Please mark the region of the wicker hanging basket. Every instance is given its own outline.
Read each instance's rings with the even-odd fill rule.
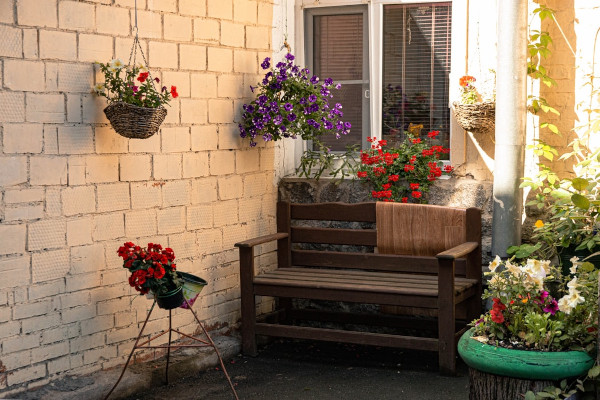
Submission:
[[[152,108],[141,107],[123,102],[115,102],[105,108],[104,112],[114,130],[120,135],[128,138],[143,139],[147,138],[155,134],[159,129],[167,114],[167,110],[164,107]]]
[[[453,103],[453,107],[458,124],[465,130],[475,133],[482,133],[488,131],[493,131],[495,127],[495,102],[489,101],[472,104],[465,104]]]

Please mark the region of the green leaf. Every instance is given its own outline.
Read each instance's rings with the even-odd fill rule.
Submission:
[[[532,391],[528,391],[525,395],[524,400],[536,400],[536,396],[535,395]]]
[[[600,366],[598,365],[597,365],[593,367],[588,371],[588,377],[593,378],[591,379],[595,378],[600,375]]]
[[[572,183],[573,188],[579,191],[584,190],[589,185],[589,181],[587,179],[581,178],[575,178],[571,180],[571,185]]]
[[[585,197],[579,194],[574,194],[571,196],[571,200],[575,206],[581,209],[585,210],[589,209],[590,205],[590,204],[589,200]]]

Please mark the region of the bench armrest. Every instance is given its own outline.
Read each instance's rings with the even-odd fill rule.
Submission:
[[[243,248],[250,248],[255,246],[261,244],[281,239],[288,237],[288,233],[276,233],[274,234],[266,235],[259,237],[240,242],[236,243],[234,247]]]
[[[439,259],[452,260],[463,257],[477,249],[479,247],[479,243],[475,242],[466,242],[459,245],[438,254],[435,256]]]

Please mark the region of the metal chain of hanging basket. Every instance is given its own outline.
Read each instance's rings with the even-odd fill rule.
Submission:
[[[115,131],[122,136],[129,138],[143,139],[148,138],[155,134],[159,129],[167,114],[167,110],[161,106],[154,108],[142,107],[120,101],[111,104],[104,109],[104,113]],[[128,63],[128,65],[135,65],[138,47],[147,70],[148,68],[148,63],[138,38],[137,15],[137,0],[135,1],[135,35]],[[154,86],[154,81],[148,69],[149,78]]]
[[[495,102],[491,101],[486,101],[472,104],[461,104],[457,102],[452,103],[457,123],[465,130],[475,133],[481,133],[495,130]]]

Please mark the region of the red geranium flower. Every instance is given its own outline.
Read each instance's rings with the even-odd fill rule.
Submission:
[[[419,189],[419,183],[410,183],[410,185],[409,185],[411,190],[415,190]]]
[[[411,195],[412,195],[413,198],[421,198],[422,196],[422,192],[418,191],[412,191]]]
[[[428,133],[428,137],[431,138],[435,138],[439,133],[439,131],[432,131]]]
[[[365,171],[358,171],[357,173],[357,177],[360,178],[366,178],[367,176],[367,172]]]

